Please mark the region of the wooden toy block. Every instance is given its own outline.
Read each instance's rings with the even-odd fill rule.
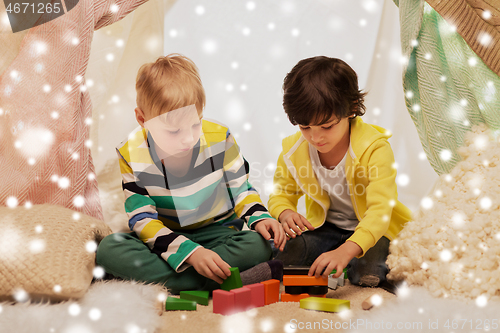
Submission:
[[[345,285],[345,281],[344,274],[346,273],[342,273],[338,279],[337,277],[338,285],[338,286],[343,287]]]
[[[283,275],[308,275],[308,274],[310,267],[310,266],[290,265],[288,266],[284,266],[283,269]]]
[[[325,295],[311,295],[306,293],[294,295],[293,294],[289,294],[285,292],[281,293],[281,301],[284,302],[298,302],[302,299],[312,297],[320,297],[324,298],[326,297],[326,293]]]
[[[234,293],[227,291],[219,289],[220,290],[214,290],[212,295],[213,299],[213,313],[216,313],[224,315],[230,315],[235,313],[234,304]]]
[[[373,296],[371,296],[369,297],[362,302],[362,308],[363,310],[367,310],[371,309],[374,305],[371,301],[371,297]]]
[[[168,297],[165,304],[165,309],[166,311],[179,310],[187,310],[191,311],[196,310],[197,306],[197,302],[173,297]]]
[[[302,294],[307,293],[307,287],[305,286],[285,286],[285,293],[293,295],[298,295]]]
[[[345,268],[343,269],[344,277],[346,280],[347,278],[347,268]],[[335,274],[337,271],[336,269],[332,269],[334,270],[329,274],[331,275]]]
[[[251,301],[252,307],[260,307],[265,305],[265,287],[263,284],[259,283],[254,283],[256,284],[246,285],[245,287],[251,290]]]
[[[333,272],[332,274],[328,276],[329,285],[330,288],[335,289],[336,289],[337,286],[343,287],[345,284],[345,273],[342,273],[340,277],[336,278],[333,277]],[[333,287],[334,283],[336,285]],[[331,288],[330,286],[331,284],[332,286]],[[335,281],[337,282],[332,282]]]
[[[264,285],[265,295],[264,297],[265,305],[267,305],[278,302],[279,300],[279,295],[280,281],[275,279],[264,281],[260,283]]]
[[[373,306],[380,305],[382,301],[382,297],[377,294],[373,294],[362,302],[362,306],[363,310],[368,310],[372,308]]]
[[[251,299],[251,291],[249,288],[243,287],[242,288],[232,289],[230,292],[234,294],[234,306],[235,312],[240,312],[248,310],[252,308]]]
[[[300,308],[319,311],[334,312],[338,312],[350,309],[350,301],[348,300],[333,299],[329,298],[313,297],[302,299],[300,301]]]
[[[332,277],[333,276],[329,276],[328,279],[328,286],[329,288],[334,290],[336,289],[338,284],[338,280],[337,279]]]
[[[209,302],[209,291],[181,291],[180,294],[180,298],[182,299],[194,301],[198,304],[207,306]]]
[[[221,289],[228,291],[234,289],[240,288],[243,286],[241,281],[239,269],[236,267],[230,267],[231,275],[225,279],[223,283],[221,285]]]
[[[328,278],[323,278],[321,275],[318,279],[314,276],[300,275],[284,275],[283,278],[283,285],[286,286],[328,286]]]
[[[307,293],[311,295],[320,295],[327,294],[328,292],[328,286],[309,286],[308,285],[306,294]]]

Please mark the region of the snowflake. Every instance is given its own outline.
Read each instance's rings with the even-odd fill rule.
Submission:
[[[77,304],[76,303],[72,303],[68,308],[68,311],[71,316],[77,316],[79,315],[81,311],[81,307]]]
[[[267,319],[262,320],[260,324],[260,328],[262,332],[270,332],[273,330],[274,326],[273,320],[269,318],[265,318]]]
[[[93,276],[97,279],[102,279],[105,275],[105,271],[102,267],[98,266],[96,266],[93,270]]]
[[[410,177],[409,176],[405,174],[398,175],[396,181],[399,186],[403,186],[403,187],[408,185],[410,181]]]
[[[452,252],[449,250],[445,249],[441,251],[439,255],[441,260],[445,262],[447,262],[451,260],[452,256]]]
[[[89,312],[89,316],[90,320],[96,321],[100,319],[101,319],[102,313],[98,308],[91,308]]]
[[[196,14],[201,16],[202,15],[205,13],[205,8],[201,5],[200,5],[196,7],[195,10]]]
[[[34,239],[36,240],[32,240],[29,244],[29,249],[31,253],[36,254],[43,252],[45,249],[45,241],[40,239]]]
[[[421,202],[421,204],[422,208],[427,209],[429,209],[433,207],[433,200],[429,197],[424,197]]]
[[[482,209],[486,210],[490,208],[491,208],[492,204],[492,200],[488,197],[483,197],[480,201],[480,205]]]
[[[450,160],[452,156],[452,152],[449,150],[445,149],[440,152],[440,158],[444,161],[448,161]]]
[[[11,196],[7,198],[6,203],[9,208],[13,208],[17,207],[18,203],[18,199],[15,197]]]
[[[73,201],[73,205],[76,207],[83,207],[85,203],[85,198],[84,200],[83,196],[76,196]]]
[[[252,127],[251,123],[247,122],[243,124],[243,128],[245,131],[249,131],[253,128]]]
[[[487,305],[488,301],[487,297],[484,295],[482,295],[476,298],[476,305],[479,307],[485,307]]]
[[[202,47],[203,51],[207,54],[214,54],[217,50],[218,46],[216,41],[211,39],[208,39],[203,42]]]
[[[94,241],[90,241],[86,243],[85,247],[87,252],[92,253],[94,253],[97,249],[97,243]]]

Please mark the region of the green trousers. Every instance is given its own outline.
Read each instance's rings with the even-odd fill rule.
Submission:
[[[97,249],[96,260],[97,265],[103,267],[105,271],[117,277],[127,280],[133,280],[148,283],[158,283],[164,285],[173,293],[178,293],[183,290],[213,290],[221,287],[216,282],[201,275],[192,267],[178,273],[164,260],[156,254],[150,251],[149,247],[140,240],[134,232],[130,233],[118,233],[112,234],[103,239]],[[241,272],[263,262],[270,260],[272,253],[271,245],[259,233],[252,231],[237,231],[227,227],[216,225],[210,225],[199,229],[184,231],[176,231],[176,233],[181,234],[204,247],[215,252],[232,267],[238,267]]]

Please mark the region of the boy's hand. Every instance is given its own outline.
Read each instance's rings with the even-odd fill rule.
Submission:
[[[284,231],[282,227],[279,222],[274,219],[267,218],[257,222],[255,226],[255,230],[263,236],[267,240],[273,238],[275,247],[282,251],[284,249],[286,242],[286,236]]]
[[[201,275],[211,279],[220,284],[222,284],[227,277],[231,275],[231,273],[229,269],[230,267],[218,254],[211,250],[204,248],[197,248],[186,260],[186,262],[194,267],[197,272]]]
[[[316,279],[322,275],[325,279],[335,268],[338,271],[332,277],[338,278],[342,274],[343,270],[351,260],[356,256],[362,253],[362,249],[355,243],[351,241],[347,241],[336,249],[322,254],[315,260],[310,269],[308,275],[310,276],[315,275]]]
[[[301,235],[301,233],[307,229],[310,230],[314,230],[314,228],[307,219],[300,214],[290,209],[286,209],[280,214],[279,219],[282,225],[284,230],[289,237],[294,238]]]

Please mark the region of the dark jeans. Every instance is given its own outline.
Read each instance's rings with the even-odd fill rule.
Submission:
[[[283,252],[273,249],[275,255],[275,259],[282,260],[285,265],[304,265],[309,266],[313,264],[317,257],[323,253],[336,249],[346,241],[353,233],[353,231],[344,230],[337,227],[331,223],[326,222],[323,226],[312,231],[305,231],[302,235],[288,241]],[[388,268],[385,262],[388,255],[390,242],[388,238],[382,237],[375,246],[368,250],[364,256],[360,258],[353,258],[348,265],[347,276],[352,284],[359,284],[362,277],[370,275],[378,277],[381,282],[386,280],[386,276],[388,272]]]

